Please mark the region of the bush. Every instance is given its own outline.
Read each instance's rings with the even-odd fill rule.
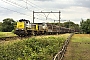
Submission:
[[[25,40],[14,43],[10,45],[3,46],[3,45],[0,46],[1,50],[0,48],[0,59],[3,60],[52,60],[53,59],[53,55],[54,57],[56,53],[60,50],[62,46],[64,41],[65,41],[65,38],[63,37],[49,37],[45,38],[37,38],[39,39],[35,38],[32,38]]]

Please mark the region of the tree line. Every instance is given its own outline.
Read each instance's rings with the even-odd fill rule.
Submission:
[[[80,32],[83,33],[89,34],[90,32],[90,19],[86,19],[88,20],[83,20],[80,22],[80,26],[79,24],[75,24],[75,23],[71,21],[62,23],[60,23],[60,26],[63,27],[70,28]],[[0,22],[0,31],[5,32],[10,32],[15,29],[16,23],[16,21],[11,18],[7,18],[2,20],[4,21],[2,22]],[[53,23],[51,24],[59,25],[59,23]]]
[[[82,32],[83,33],[90,34],[90,19],[85,20],[82,19],[81,23],[80,21],[80,29]]]
[[[7,18],[2,21],[4,22],[0,22],[0,31],[5,32],[10,32],[15,29],[14,28],[14,27],[16,24],[15,20],[14,20],[11,18]]]

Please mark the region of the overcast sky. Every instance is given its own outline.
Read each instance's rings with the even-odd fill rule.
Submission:
[[[33,11],[38,12],[42,11],[46,12],[51,12],[50,11],[54,12],[58,12],[60,11],[61,13],[61,17],[60,15],[61,19],[61,22],[66,22],[63,20],[67,20],[67,21],[69,20],[74,22],[78,24],[80,23],[82,17],[82,19],[85,19],[90,18],[90,0],[0,0],[0,21],[1,21],[6,18],[12,18],[16,21],[20,19],[27,19],[31,21],[32,23]],[[41,13],[39,14],[35,14],[35,22],[54,22],[54,20],[58,20],[59,14],[57,13],[53,14],[55,13],[50,13],[49,16],[47,13],[45,14]],[[47,16],[47,14],[48,16],[47,21],[45,17],[46,16]]]

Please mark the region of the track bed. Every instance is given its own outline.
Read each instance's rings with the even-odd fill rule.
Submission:
[[[90,60],[90,35],[88,34],[75,34],[72,38],[67,48],[67,50],[65,56],[63,60]]]

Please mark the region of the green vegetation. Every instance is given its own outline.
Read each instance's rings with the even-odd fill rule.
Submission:
[[[5,42],[2,44],[0,44],[0,59],[3,60],[52,60],[54,55],[60,50],[63,44],[63,43],[70,34],[65,34],[64,35],[60,35],[52,36],[54,35],[49,36],[51,35],[45,37],[43,36],[39,37],[41,36],[34,38],[36,37],[32,37],[24,40],[21,40],[17,41],[17,39],[15,43],[15,41],[13,42],[9,41],[11,42]]]
[[[81,25],[81,29],[83,33],[90,34],[90,19],[85,20],[87,21],[82,20],[80,23]]]
[[[3,20],[3,22],[4,23],[0,22],[0,31],[6,32],[10,32],[14,29],[14,25],[17,23],[11,18],[7,18]]]
[[[0,37],[7,37],[16,36],[14,33],[10,32],[0,32]]]
[[[67,50],[67,52],[66,52],[64,60],[90,60],[90,35],[88,34],[75,34],[72,38]]]
[[[79,25],[74,23],[75,22],[68,21],[70,22],[64,22],[64,27],[73,29],[78,30],[79,30]]]
[[[2,22],[0,22],[0,31],[2,31]]]

